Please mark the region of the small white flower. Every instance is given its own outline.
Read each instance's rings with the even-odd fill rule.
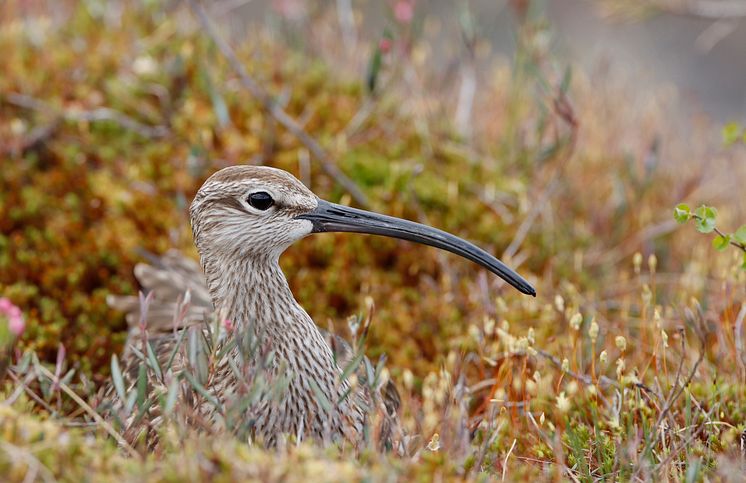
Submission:
[[[594,317],[591,321],[590,328],[589,326],[588,334],[591,340],[593,341],[597,340],[597,339],[599,332],[599,327]]]
[[[488,318],[485,320],[484,327],[484,331],[487,336],[491,336],[494,334],[496,323],[494,319],[492,318]]]
[[[627,346],[627,342],[625,337],[620,335],[615,338],[615,344],[618,349],[622,352],[625,352]]]
[[[642,262],[642,255],[640,252],[636,252],[633,257],[633,261],[634,271],[637,275],[638,274],[640,273],[640,269]]]
[[[616,362],[616,370],[617,378],[621,379],[623,375],[625,368],[625,362],[623,358],[619,358]]]
[[[402,375],[403,382],[405,387],[408,391],[411,391],[414,383],[414,376],[412,372],[408,369],[405,369]]]
[[[440,449],[440,444],[439,433],[434,433],[430,441],[427,446],[427,449],[431,451],[436,452]]]
[[[575,313],[570,320],[569,323],[572,329],[577,330],[575,331],[580,330],[580,327],[582,323],[583,318],[581,314],[579,313]]]
[[[566,396],[563,390],[556,398],[556,406],[561,413],[567,413],[570,409],[570,401]]]
[[[148,56],[141,56],[136,58],[133,64],[133,71],[137,74],[142,76],[154,74],[158,68],[156,61],[152,57]]]
[[[561,295],[557,294],[554,299],[555,306],[558,311],[560,312],[564,312],[565,307],[565,303],[563,298]]]
[[[655,273],[656,272],[657,264],[657,258],[655,254],[651,254],[648,259],[648,266],[651,273]]]

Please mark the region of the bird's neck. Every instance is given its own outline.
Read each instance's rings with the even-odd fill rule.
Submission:
[[[276,257],[250,257],[234,260],[208,257],[202,260],[207,283],[216,311],[220,316],[231,320],[237,329],[245,328],[251,331],[277,348],[288,348],[301,344],[313,344],[318,351],[326,352],[329,348],[315,324],[306,312],[296,301]]]
[[[237,331],[249,331],[261,341],[262,352],[253,354],[255,364],[271,351],[274,355],[271,367],[275,369],[284,367],[290,376],[288,390],[283,403],[287,416],[279,430],[295,434],[299,427],[306,427],[309,433],[325,438],[328,432],[343,434],[343,420],[349,420],[361,435],[364,416],[363,401],[358,394],[348,398],[349,386],[346,380],[340,380],[341,372],[330,347],[311,318],[295,300],[277,259],[243,259],[239,261],[203,258],[203,266],[213,302],[218,313],[234,322]],[[333,409],[318,401],[318,391],[325,396],[326,401],[340,401]],[[271,414],[259,414],[259,427],[266,422],[263,417],[271,418]],[[274,426],[267,426],[268,435],[277,430]]]
[[[203,263],[207,284],[215,309],[220,316],[230,319],[236,324],[256,324],[262,328],[274,318],[285,319],[281,315],[291,315],[298,305],[294,298],[277,259],[253,257],[237,260],[219,257],[204,257]]]

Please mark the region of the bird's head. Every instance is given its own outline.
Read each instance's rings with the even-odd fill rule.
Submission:
[[[469,242],[443,231],[410,221],[332,203],[320,199],[291,174],[275,168],[243,165],[225,168],[212,175],[199,190],[190,207],[190,216],[195,243],[202,258],[217,257],[228,263],[237,262],[249,258],[276,261],[284,250],[296,241],[312,233],[327,232],[350,232],[381,235],[425,244],[449,251],[479,264],[502,278],[523,293],[535,296],[535,289],[522,277],[491,255]]]

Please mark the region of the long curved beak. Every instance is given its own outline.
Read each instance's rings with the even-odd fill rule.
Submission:
[[[439,248],[461,256],[486,268],[503,279],[522,293],[535,296],[537,291],[526,280],[499,260],[474,244],[448,233],[419,223],[319,200],[317,208],[310,212],[299,215],[295,218],[312,221],[313,233],[330,232],[349,232],[379,235],[411,241]]]

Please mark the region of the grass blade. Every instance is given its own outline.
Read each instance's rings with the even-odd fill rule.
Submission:
[[[118,359],[116,355],[112,355],[111,370],[113,382],[115,389],[120,400],[125,401],[125,386],[123,376],[120,368]]]

